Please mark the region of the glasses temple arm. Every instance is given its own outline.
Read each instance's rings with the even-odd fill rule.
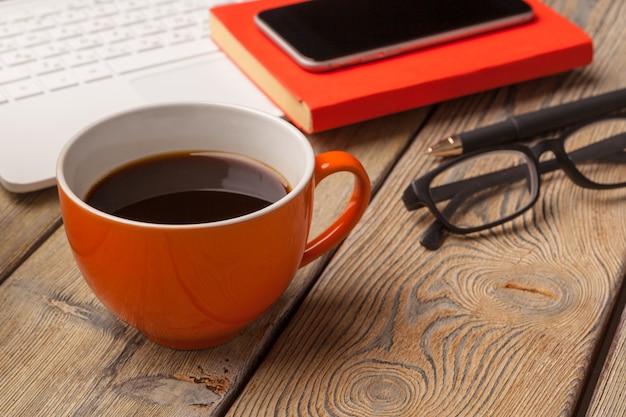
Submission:
[[[435,250],[441,246],[447,235],[448,231],[447,227],[439,220],[435,220],[422,235],[420,242],[426,249]],[[474,194],[473,190],[470,192],[467,188],[453,196],[445,207],[441,211],[442,215],[447,218],[452,216],[466,199],[470,195]]]
[[[580,163],[595,159],[609,159],[609,157],[615,157],[614,159],[618,162],[623,162],[626,155],[626,132],[624,132],[610,137],[602,141],[592,144],[569,153],[568,156],[571,161],[575,163]]]
[[[434,202],[439,202],[447,200],[470,186],[490,186],[519,179],[525,175],[523,169],[526,165],[519,165],[513,167],[454,182],[433,188],[429,191]],[[579,149],[568,154],[570,160],[575,163],[579,163],[594,159],[603,158],[616,154],[623,157],[624,152],[617,153],[626,147],[626,132],[613,136],[604,140]],[[558,160],[553,159],[538,163],[538,169],[541,174],[554,171],[559,168]]]

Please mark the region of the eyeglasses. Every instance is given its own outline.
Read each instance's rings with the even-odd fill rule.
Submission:
[[[538,199],[542,175],[560,169],[578,186],[593,189],[612,189],[626,186],[626,114],[596,120],[567,130],[560,137],[541,141],[531,146],[511,145],[494,147],[466,154],[445,163],[411,183],[404,192],[403,200],[408,211],[427,207],[437,220],[426,230],[420,242],[426,247],[433,250],[440,247],[447,232],[458,234],[465,234],[479,231],[503,224],[520,215],[533,206]],[[552,158],[541,157],[551,151]]]

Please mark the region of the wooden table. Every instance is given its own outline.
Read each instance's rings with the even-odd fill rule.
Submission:
[[[546,2],[587,31],[594,39],[597,57],[590,67],[314,135],[310,138],[317,152],[343,148],[360,158],[372,178],[375,192],[372,203],[359,225],[336,252],[300,270],[288,290],[275,306],[232,342],[202,351],[175,351],[154,344],[110,314],[90,292],[74,263],[64,233],[55,189],[19,196],[0,190],[0,416],[462,416],[626,416],[626,332],[624,278],[626,267],[626,190],[600,191],[583,190],[562,177],[544,184],[537,207],[506,226],[471,237],[449,237],[440,251],[427,251],[417,241],[431,217],[405,210],[399,197],[409,181],[439,164],[425,155],[426,146],[444,135],[499,121],[510,116],[626,86],[626,3],[622,0],[550,0]],[[323,183],[317,192],[316,231],[340,211],[351,186],[343,177]]]

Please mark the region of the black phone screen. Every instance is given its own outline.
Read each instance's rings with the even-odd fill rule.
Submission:
[[[521,0],[313,0],[262,11],[256,18],[261,21],[301,55],[315,61],[326,61],[424,38],[443,33],[453,33],[461,28],[474,27],[526,13],[532,13],[532,9]]]

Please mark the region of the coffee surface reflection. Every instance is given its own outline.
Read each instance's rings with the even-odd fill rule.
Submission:
[[[96,183],[88,193],[85,200],[88,204],[107,213],[127,219],[149,223],[168,224],[191,224],[220,221],[245,215],[264,208],[284,197],[289,191],[289,186],[284,178],[271,168],[250,158],[232,153],[193,151],[162,154],[132,162],[110,173]]]

